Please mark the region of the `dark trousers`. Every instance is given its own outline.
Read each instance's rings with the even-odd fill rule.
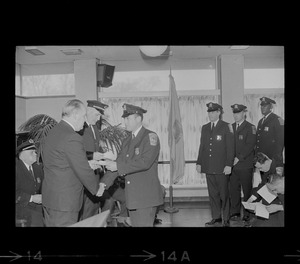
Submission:
[[[231,215],[236,214],[240,214],[241,210],[241,187],[243,191],[243,201],[247,201],[251,195],[252,186],[253,172],[253,168],[247,169],[237,169],[233,168],[232,173],[230,177],[230,183],[229,187],[230,193],[230,213]],[[244,212],[244,216],[248,214],[248,213],[245,209]]]
[[[78,220],[79,212],[59,211],[48,208],[44,206],[43,205],[44,219],[44,223],[46,227],[66,227],[76,223]]]
[[[133,227],[153,227],[154,223],[155,215],[157,209],[156,205],[155,207],[139,208],[140,209],[129,210],[129,214],[132,226]]]
[[[222,218],[224,222],[225,221],[229,220],[230,207],[229,196],[229,175],[221,174],[206,174],[206,175],[208,190],[210,205],[213,219]]]
[[[79,216],[80,221],[93,216],[99,213],[100,203],[100,198],[93,195],[87,190],[85,188],[83,198],[83,205],[80,211]]]

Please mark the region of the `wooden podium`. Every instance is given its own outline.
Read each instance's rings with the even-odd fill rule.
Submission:
[[[106,227],[107,223],[107,219],[110,213],[110,211],[108,210],[105,211],[100,213],[96,215],[83,220],[69,226],[67,227]]]

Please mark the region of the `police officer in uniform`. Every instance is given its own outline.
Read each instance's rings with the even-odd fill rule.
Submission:
[[[220,115],[222,114],[223,110],[222,106],[216,103],[211,102],[206,105],[208,107],[207,111],[210,122],[202,126],[201,135],[198,157],[196,164],[196,169],[198,173],[205,173],[206,175],[209,197],[212,214],[212,220],[205,225],[207,226],[221,226],[223,221],[223,226],[229,226],[230,207],[229,200],[229,177],[233,165],[234,155],[234,147],[233,130],[231,124],[229,124],[220,119]]]
[[[83,140],[84,150],[86,151],[87,159],[90,160],[101,160],[103,157],[102,153],[104,152],[100,145],[100,139],[98,129],[96,123],[104,113],[104,110],[109,106],[96,100],[87,100],[87,108],[86,121],[82,130],[77,133],[82,134]],[[103,197],[99,197],[92,195],[85,187],[84,192],[84,198],[83,205],[80,212],[80,220],[83,220],[96,214],[99,213],[100,203],[100,199]],[[103,170],[99,169],[94,170],[95,174],[100,178],[103,174]]]
[[[156,133],[147,129],[142,125],[143,115],[147,111],[140,107],[128,104],[123,104],[123,116],[126,129],[132,133],[122,142],[121,150],[117,157],[116,161],[107,161],[106,168],[111,171],[118,171],[118,174],[125,177],[125,187],[126,205],[128,209],[132,227],[153,227],[157,207],[163,203],[163,194],[160,182],[158,176],[158,160],[160,148],[160,142]]]
[[[283,170],[283,156],[282,156],[284,145],[284,120],[280,117],[272,112],[273,104],[277,104],[275,101],[267,97],[260,98],[261,111],[263,118],[259,120],[257,128],[257,133],[256,146],[255,153],[261,152],[265,154],[270,158],[275,160],[277,173],[282,174]]]
[[[236,221],[240,219],[241,205],[241,186],[243,193],[243,200],[247,201],[251,195],[252,185],[253,171],[253,167],[254,151],[256,139],[256,129],[254,125],[245,120],[247,108],[245,105],[239,104],[235,104],[231,106],[235,123],[232,124],[234,133],[234,161],[233,166],[232,173],[230,177],[230,210],[231,216],[230,220]],[[249,221],[249,215],[248,211],[243,210],[243,221]]]
[[[42,200],[41,187],[44,176],[42,164],[37,164],[36,162],[37,158],[36,147],[33,140],[29,139],[21,144],[17,149],[16,172],[16,211],[17,225],[19,225],[18,221],[23,221],[23,226],[28,226],[35,227],[33,226],[42,227],[43,225]]]

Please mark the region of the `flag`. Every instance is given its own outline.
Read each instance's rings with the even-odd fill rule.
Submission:
[[[174,79],[170,71],[169,80],[169,111],[168,134],[168,142],[170,149],[170,185],[175,184],[183,177],[185,164],[184,151],[183,130],[182,128],[180,112],[179,103]]]

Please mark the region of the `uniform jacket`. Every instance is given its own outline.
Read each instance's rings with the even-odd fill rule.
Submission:
[[[270,114],[265,120],[262,125],[262,118],[258,124],[257,130],[256,153],[261,152],[265,154],[270,158],[275,158],[276,167],[283,167],[283,162],[282,153],[284,145],[284,122],[282,118],[271,112]]]
[[[236,169],[246,169],[253,168],[254,151],[255,147],[256,139],[256,129],[254,125],[245,120],[244,120],[242,124],[239,126],[238,130],[236,130],[236,123],[232,123],[234,134],[234,140],[235,152],[234,157],[238,157],[239,161],[234,167]]]
[[[212,134],[211,129],[211,123],[204,124],[202,128],[199,151],[198,155],[197,164],[201,165],[201,172],[208,174],[222,174],[226,165],[232,167],[234,158],[234,142],[232,126],[223,120],[219,120]]]
[[[137,135],[133,140],[130,134],[123,142],[116,161],[119,175],[125,175],[125,189],[126,205],[128,209],[146,208],[161,205],[163,202],[163,195],[158,175],[158,159],[160,148],[160,143],[157,134],[149,130],[142,127]]]
[[[85,128],[82,136],[83,136],[83,140],[84,148],[86,151],[87,156],[88,160],[94,159],[93,158],[93,152],[103,152],[99,145],[100,139],[97,126],[93,124],[93,128],[95,132],[95,134],[96,140],[94,137],[91,127],[87,127]]]
[[[22,160],[16,159],[16,214],[17,218],[22,219],[27,219],[27,220],[31,219],[30,214],[31,216],[31,210],[40,211],[40,213],[42,209],[41,205],[31,202],[29,202],[32,195],[37,194],[41,194],[41,186],[44,178],[43,173],[43,169],[41,164],[33,163],[32,167],[34,178],[32,176],[25,165]],[[29,224],[31,223],[26,223]]]
[[[43,148],[44,175],[44,179],[42,187],[43,205],[52,209],[62,211],[69,211],[78,212],[82,206],[83,198],[83,186],[85,186],[94,196],[98,189],[99,180],[90,167],[88,163],[83,145],[82,138],[79,134],[75,132],[71,126],[62,119],[55,127],[50,130],[45,140]]]

